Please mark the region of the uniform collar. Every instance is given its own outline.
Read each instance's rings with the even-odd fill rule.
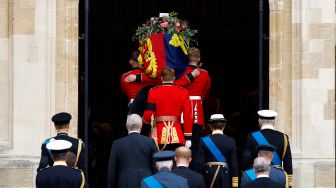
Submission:
[[[270,129],[274,130],[274,126],[272,125],[266,124],[261,126],[261,130],[266,129]]]
[[[60,135],[68,135],[68,133],[64,132],[59,132],[58,131],[57,136]]]
[[[66,162],[64,161],[55,161],[53,165],[54,166],[67,166]]]
[[[139,135],[140,132],[135,130],[134,131],[130,131],[128,134],[134,133],[138,133]]]
[[[259,174],[261,175],[257,175],[257,178],[266,178],[264,177],[269,178],[269,175],[263,174]]]
[[[188,165],[183,164],[179,164],[179,165],[176,166],[179,167],[184,167],[188,168]]]
[[[163,82],[162,85],[173,85],[173,82]]]
[[[198,67],[195,65],[188,65],[189,67],[197,69]]]
[[[165,167],[164,167],[159,170],[160,171],[170,171],[169,168]]]
[[[220,134],[223,135],[223,131],[219,130],[214,130],[213,132],[212,130],[212,135],[216,134]]]

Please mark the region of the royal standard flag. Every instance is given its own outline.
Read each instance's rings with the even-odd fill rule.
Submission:
[[[155,78],[159,78],[161,73],[162,69],[167,66],[175,70],[175,77],[178,78],[183,74],[187,67],[188,60],[188,56],[189,40],[185,40],[181,35],[175,34],[166,34],[160,33],[162,34],[153,34],[145,40],[140,42],[139,48],[140,54],[138,59],[140,67],[142,67],[149,76]]]

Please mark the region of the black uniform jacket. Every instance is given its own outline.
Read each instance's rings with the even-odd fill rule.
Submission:
[[[65,166],[51,166],[53,167],[48,167],[40,170],[37,172],[36,181],[36,188],[80,188],[87,187],[86,183],[85,182],[85,178],[83,172],[80,170]]]
[[[108,188],[132,188],[139,187],[143,178],[148,176],[152,174],[154,165],[153,155],[157,150],[154,140],[148,137],[143,136],[138,133],[131,133],[127,136],[119,139],[113,142],[110,155],[108,173]]]
[[[238,177],[239,173],[238,168],[236,151],[236,147],[234,139],[228,136],[220,134],[214,134],[209,136],[213,142],[225,157],[227,161],[226,162],[228,165],[229,170],[232,177]],[[216,162],[217,160],[210,151],[203,141],[201,141],[200,144],[200,155],[201,161],[205,164],[208,162]]]
[[[269,173],[269,178],[273,181],[278,183],[282,185],[283,188],[287,188],[288,186],[288,178],[286,172],[283,170],[275,167],[271,167],[271,169]],[[248,175],[246,171],[244,171],[244,172],[241,179],[241,183],[240,185],[242,186],[252,181],[250,177]],[[248,169],[250,170],[254,172],[254,171],[253,167],[252,169]]]
[[[244,186],[241,187],[244,188],[280,188],[283,187],[279,184],[271,180],[269,179],[271,178],[264,177],[260,177],[249,183]]]
[[[283,162],[283,168],[289,176],[293,174],[292,163],[292,158],[290,146],[287,135],[281,132],[271,129],[262,129],[261,132],[269,143],[270,144],[276,147],[276,151],[280,158]],[[250,168],[253,166],[253,162],[256,157],[257,157],[258,153],[256,148],[259,144],[257,142],[253,137],[252,134],[249,134],[247,140],[243,154],[243,169],[245,170]]]
[[[78,168],[84,172],[85,172],[85,161],[84,157],[85,147],[82,141],[79,139],[68,136],[68,134],[66,133],[58,133],[57,136],[48,139],[42,144],[41,149],[41,157],[39,165],[37,170],[39,170],[48,166],[53,166],[53,161],[51,157],[50,151],[46,148],[46,143],[47,145],[48,140],[52,139],[59,140],[66,140],[72,143],[72,145],[69,151],[73,152],[78,158],[77,164]],[[77,146],[81,145],[80,148]],[[78,153],[79,151],[79,155],[78,157]]]
[[[185,178],[188,180],[188,184],[190,188],[205,188],[205,186],[204,179],[202,175],[191,170],[187,167],[183,166],[178,166],[172,170],[172,172]]]

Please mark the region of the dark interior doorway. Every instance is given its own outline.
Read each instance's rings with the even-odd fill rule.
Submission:
[[[90,111],[89,134],[89,183],[95,187],[106,187],[107,164],[112,141],[126,135],[125,125],[127,110],[127,100],[120,90],[119,80],[121,75],[131,69],[128,62],[131,51],[137,48],[137,43],[132,41],[132,37],[138,25],[142,24],[145,20],[162,12],[176,11],[181,19],[188,20],[191,27],[199,31],[197,36],[198,46],[202,54],[203,68],[208,71],[212,79],[211,93],[205,104],[206,108],[206,119],[214,112],[224,113],[230,125],[226,130],[226,134],[235,137],[237,142],[239,155],[247,133],[257,129],[256,114],[258,107],[258,0],[213,0],[209,1],[195,0],[177,1],[179,0],[165,1],[143,0],[139,1],[127,0],[102,0],[98,1],[90,1],[89,30],[90,34],[89,43],[89,101]],[[264,108],[268,108],[268,41],[269,17],[268,2],[264,1],[264,72]],[[84,102],[83,98],[84,46],[83,40],[79,40],[79,137],[83,137],[83,114]],[[84,1],[80,1],[79,24],[79,34],[84,33]]]

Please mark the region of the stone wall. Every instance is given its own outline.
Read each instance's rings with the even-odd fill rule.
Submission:
[[[37,164],[39,160],[41,143],[47,138],[54,134],[54,129],[50,119],[53,114],[60,111],[67,111],[74,115],[71,125],[71,135],[77,135],[77,104],[78,44],[78,0],[0,0],[0,126],[0,187],[34,187]]]
[[[12,32],[11,34],[12,23],[9,18],[11,14],[8,1],[0,1],[0,126],[0,151],[6,151],[12,147],[12,130],[11,126],[12,122],[12,77],[12,58],[11,60],[12,54],[12,42],[11,38]]]
[[[279,130],[286,132],[290,137],[293,157],[294,173],[294,187],[335,187],[335,68],[335,1],[315,0],[270,0],[270,107],[281,113],[276,126]]]

